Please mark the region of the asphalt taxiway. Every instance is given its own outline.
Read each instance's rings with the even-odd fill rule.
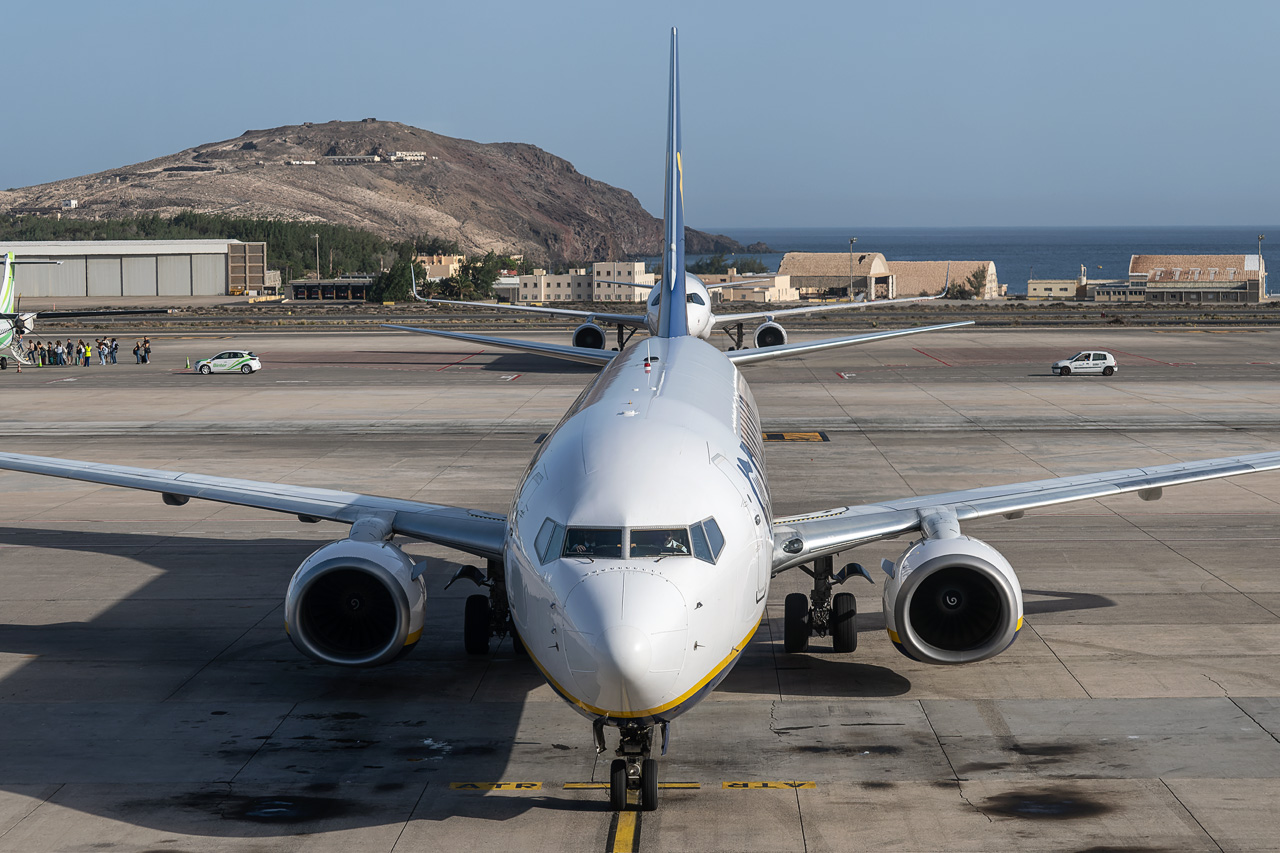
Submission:
[[[595,756],[588,723],[555,697],[529,662],[504,645],[482,660],[461,650],[463,584],[442,588],[463,556],[419,543],[406,549],[432,561],[427,630],[412,656],[372,671],[334,670],[299,656],[282,632],[283,589],[302,558],[345,528],[203,502],[168,508],[154,495],[0,472],[0,851],[301,850],[1276,850],[1280,841],[1270,808],[1280,789],[1280,473],[1173,488],[1158,503],[1120,497],[965,525],[1011,559],[1027,594],[1027,628],[1006,655],[970,667],[932,668],[901,657],[884,636],[878,586],[850,580],[860,611],[856,653],[781,651],[781,599],[808,579],[796,571],[775,578],[765,622],[723,687],[674,725],[658,812],[615,816],[606,806],[607,756]],[[745,369],[769,429],[793,439],[766,444],[775,508],[782,514],[911,494],[1280,448],[1280,332],[1236,330],[1220,334],[1106,328],[1093,331],[952,331]],[[538,440],[579,392],[590,370],[428,338],[365,333],[156,339],[154,364],[0,372],[6,450],[381,493],[502,511]],[[256,350],[267,366],[260,374],[203,377],[186,372],[185,360],[237,345]],[[1111,349],[1122,363],[1117,377],[1052,377],[1048,362],[1084,348]],[[884,541],[846,554],[872,568],[906,546]]]

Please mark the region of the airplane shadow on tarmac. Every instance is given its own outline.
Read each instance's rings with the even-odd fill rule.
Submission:
[[[467,816],[499,821],[533,809],[608,811],[607,799],[597,791],[575,796],[494,796],[451,790],[451,783],[491,783],[508,779],[513,758],[526,776],[591,779],[596,762],[588,723],[563,706],[564,724],[519,732],[528,694],[545,683],[528,658],[514,654],[507,640],[487,659],[468,658],[461,644],[462,598],[474,590],[440,592],[456,565],[432,560],[426,625],[419,646],[399,662],[373,669],[339,668],[313,662],[294,649],[283,631],[283,597],[289,578],[317,540],[284,538],[229,539],[0,527],[8,556],[50,566],[50,613],[94,611],[85,621],[41,622],[35,601],[28,624],[0,623],[0,655],[29,657],[0,678],[0,788],[28,795],[44,784],[57,806],[159,830],[223,837],[282,835]],[[161,572],[138,585],[138,564]],[[131,589],[124,598],[102,610],[92,605]]]
[[[279,836],[463,816],[501,821],[534,809],[606,812],[609,804],[600,792],[560,793],[556,785],[539,795],[491,796],[452,789],[451,785],[508,781],[513,771],[535,779],[599,779],[601,773],[586,722],[566,707],[525,722],[532,691],[547,688],[533,664],[504,641],[488,659],[469,658],[461,649],[461,604],[471,587],[441,592],[454,564],[431,560],[427,622],[419,647],[401,661],[374,669],[344,669],[312,662],[294,649],[282,630],[282,602],[288,579],[318,540],[298,537],[229,538],[0,526],[0,541],[9,546],[3,574],[14,579],[13,559],[49,568],[21,574],[22,582],[48,584],[45,600],[28,592],[29,624],[0,624],[0,655],[28,658],[0,676],[0,789],[45,798],[64,808],[162,831],[220,837]],[[806,654],[790,666],[775,663],[777,636],[768,619],[719,691],[775,693],[782,674],[793,693],[854,698],[902,695],[912,685],[888,668]],[[1112,605],[1101,596],[1026,591],[1055,599],[1028,603],[1028,614]],[[884,630],[879,613],[860,619],[860,633]]]

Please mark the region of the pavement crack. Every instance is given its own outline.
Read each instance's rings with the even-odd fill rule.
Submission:
[[[1224,697],[1230,698],[1227,690],[1223,686],[1223,685],[1207,673],[1202,673],[1202,676],[1212,683],[1220,690],[1221,690]]]
[[[930,718],[924,703],[920,702],[919,707],[942,754],[948,765],[957,793],[962,801],[991,824],[994,820],[967,797],[963,789],[963,782],[959,777],[949,754]]]

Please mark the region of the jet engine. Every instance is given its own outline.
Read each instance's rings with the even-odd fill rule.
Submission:
[[[983,660],[1001,653],[1013,642],[1022,625],[1023,603],[1019,582],[1009,562],[989,544],[969,537],[958,536],[950,538],[924,539],[913,543],[892,566],[892,577],[884,587],[883,598],[886,624],[891,640],[909,658],[933,664],[959,664]]]
[[[426,596],[423,579],[415,576],[414,562],[396,546],[386,542],[345,539],[325,545],[310,555],[293,575],[286,597],[286,629],[294,645],[303,653],[322,662],[345,666],[369,667],[384,664],[407,652],[417,642],[423,628]]]
[[[787,334],[785,329],[775,322],[769,321],[758,327],[754,334],[754,345],[758,348],[782,345],[787,343]]]
[[[592,323],[584,323],[575,329],[572,339],[572,345],[576,347],[595,349],[604,349],[605,343],[605,333],[602,328]]]

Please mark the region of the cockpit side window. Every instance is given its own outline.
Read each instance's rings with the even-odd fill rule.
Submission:
[[[702,523],[714,559],[718,560],[725,543],[725,539],[717,523],[714,518],[707,518]]]
[[[691,543],[693,555],[700,560],[714,564],[715,560],[701,522],[690,526]]]
[[[649,302],[650,306],[657,306],[659,299],[661,291],[660,286],[656,286],[658,287],[653,288],[653,294]]]
[[[689,292],[686,298],[688,303],[691,303],[699,305],[705,305],[705,302],[699,293]]]
[[[619,528],[593,528],[576,527],[567,529],[561,556],[618,559],[622,558],[622,544],[623,530]]]
[[[544,564],[559,556],[565,536],[565,527],[549,518],[546,518],[535,539],[535,550],[540,562]]]
[[[688,528],[665,528],[663,529],[632,529],[630,536],[630,556],[634,558],[644,557],[686,556],[690,554],[690,544]]]

